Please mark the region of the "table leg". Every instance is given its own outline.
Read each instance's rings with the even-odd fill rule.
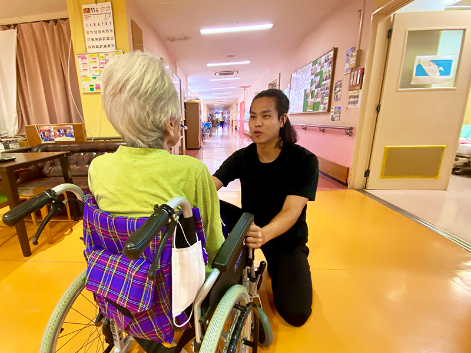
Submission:
[[[3,189],[7,197],[10,210],[17,206],[20,202],[14,172],[7,172],[5,173],[1,173],[2,183]],[[28,237],[24,220],[20,220],[15,226],[22,250],[24,256],[27,257],[31,255],[31,249],[29,243]]]
[[[67,156],[65,157],[60,158],[61,167],[65,183],[73,183],[71,169],[70,171],[70,166],[69,161]],[[80,213],[79,208],[77,202],[72,200],[77,200],[76,195],[68,191],[67,195],[69,200],[69,204],[70,210],[73,216],[75,221],[78,221],[80,217]]]

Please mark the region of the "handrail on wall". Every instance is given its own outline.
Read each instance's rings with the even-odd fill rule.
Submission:
[[[351,136],[352,136],[353,128],[354,127],[338,126],[325,125],[309,124],[292,124],[292,126],[301,126],[305,131],[307,128],[308,127],[317,127],[323,133],[324,133],[326,128],[329,129],[338,129],[345,130],[345,134]]]

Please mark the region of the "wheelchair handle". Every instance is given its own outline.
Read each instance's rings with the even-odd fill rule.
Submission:
[[[64,183],[43,192],[24,202],[7,212],[2,216],[2,220],[6,225],[11,227],[16,225],[17,223],[28,215],[40,209],[46,205],[46,204],[51,203],[59,197],[57,196],[67,191],[73,192],[79,200],[83,201],[84,195],[83,191],[76,185],[68,183]]]
[[[156,205],[154,207],[154,212],[143,225],[134,232],[125,243],[123,247],[123,252],[125,256],[131,260],[134,260],[139,258],[144,250],[156,235],[161,231],[163,227],[170,224],[171,218],[174,214],[176,208],[181,207],[183,211],[184,218],[192,217],[192,210],[188,201],[182,197],[174,197],[165,204],[160,206]]]
[[[16,225],[20,221],[33,212],[40,209],[53,200],[56,195],[51,189],[45,191],[22,203],[11,210],[5,213],[2,217],[2,221],[8,226],[12,227]]]

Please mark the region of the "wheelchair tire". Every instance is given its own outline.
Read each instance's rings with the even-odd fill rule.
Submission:
[[[71,284],[61,298],[55,308],[50,318],[43,336],[39,352],[42,353],[53,353],[59,350],[66,352],[83,352],[94,351],[104,353],[111,352],[114,346],[113,341],[109,342],[110,330],[108,336],[103,333],[103,327],[104,318],[95,324],[99,311],[92,294],[85,289],[85,285],[86,271],[83,271]],[[127,335],[122,342],[126,342],[126,347],[129,347],[132,337]],[[128,349],[126,348],[120,353],[126,353]]]
[[[200,351],[200,353],[214,353],[220,343],[220,338],[224,336],[223,332],[227,321],[236,304],[244,303],[247,304],[250,300],[250,298],[246,288],[240,285],[234,285],[228,290],[219,303],[212,317],[204,336]],[[227,336],[226,339],[230,339]]]
[[[260,347],[268,347],[272,344],[273,340],[273,331],[270,323],[266,315],[261,308],[257,306],[258,315],[259,319],[259,342],[258,342]]]

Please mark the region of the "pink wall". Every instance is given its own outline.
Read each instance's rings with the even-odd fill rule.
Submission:
[[[342,96],[340,102],[332,102],[333,106],[342,106],[340,121],[332,122],[330,118],[330,113],[317,113],[291,114],[290,119],[293,124],[314,124],[348,126],[354,127],[353,136],[345,135],[344,130],[326,130],[324,134],[316,128],[309,128],[305,130],[296,127],[299,137],[299,144],[308,149],[320,157],[333,161],[344,166],[351,167],[355,135],[355,130],[359,116],[359,108],[347,108],[348,96],[348,85],[349,75],[344,75],[345,55],[347,50],[358,45],[359,19],[359,11],[363,5],[363,0],[344,0],[338,7],[321,22],[290,52],[286,54],[286,60],[277,63],[261,76],[247,91],[247,104],[251,104],[255,91],[267,89],[270,81],[281,73],[280,89],[285,90],[290,82],[290,74],[321,56],[333,47],[338,47],[337,59],[333,81],[343,79]],[[362,58],[366,58],[366,47],[368,40],[370,20],[374,7],[374,0],[366,0],[362,38],[360,47],[363,51]],[[364,66],[364,60],[362,60],[361,68]]]

